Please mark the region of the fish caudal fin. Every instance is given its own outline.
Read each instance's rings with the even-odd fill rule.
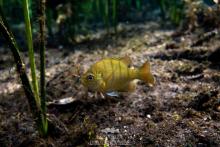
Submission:
[[[149,62],[145,62],[142,66],[143,67],[140,67],[139,71],[140,75],[139,73],[140,77],[141,78],[139,79],[144,81],[151,86],[153,86],[155,84],[155,80],[150,70],[150,66]]]

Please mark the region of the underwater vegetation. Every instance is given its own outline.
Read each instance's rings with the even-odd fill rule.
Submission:
[[[105,28],[107,34],[112,33],[117,33],[118,24],[123,23],[128,23],[143,22],[148,19],[149,15],[153,19],[157,19],[161,17],[169,20],[175,25],[180,25],[186,16],[191,15],[187,13],[194,13],[198,10],[192,11],[187,7],[196,7],[195,3],[204,3],[200,0],[193,1],[187,0],[155,0],[157,1],[149,0],[85,0],[81,1],[73,0],[68,1],[48,0],[46,3],[46,25],[49,37],[48,40],[50,45],[50,39],[54,44],[54,40],[58,41],[65,45],[65,44],[74,43],[78,34],[81,34],[85,36],[84,38],[88,38],[89,34],[90,34],[100,29]],[[7,15],[7,19],[12,26],[12,30],[13,29],[17,30],[22,27],[23,19],[22,14],[15,13],[22,10],[22,1],[18,0],[14,0],[12,1],[2,1],[3,10]],[[29,14],[33,28],[33,35],[36,36],[38,15],[36,7],[38,2],[30,0]],[[158,9],[160,13],[156,12]]]
[[[185,146],[218,146],[220,142],[219,136],[220,132],[220,86],[220,69],[219,63],[220,45],[219,41],[220,35],[220,12],[219,1],[215,0],[80,0],[36,0],[16,0],[6,1],[0,0],[0,128],[0,146],[65,146],[90,145],[113,146],[117,145],[148,146],[177,146],[181,143]]]
[[[45,2],[43,1],[39,1],[39,12],[41,19],[39,20],[40,32],[40,50],[41,54],[40,71],[41,75],[40,79],[42,80],[38,80],[37,81],[35,60],[34,53],[32,35],[32,29],[30,21],[29,6],[29,2],[28,0],[24,0],[22,5],[24,14],[25,26],[26,35],[28,48],[28,54],[30,63],[31,71],[31,80],[29,79],[27,74],[26,72],[26,68],[24,62],[21,57],[20,52],[20,48],[17,43],[12,32],[11,31],[7,21],[3,12],[2,7],[3,5],[0,6],[0,26],[1,32],[5,39],[13,54],[14,59],[16,64],[17,71],[19,75],[22,82],[25,93],[34,119],[35,119],[36,123],[38,129],[40,134],[43,136],[47,136],[48,126],[48,124],[46,114],[46,110],[45,87],[45,40],[44,36],[45,18],[44,13],[45,15]],[[40,81],[40,89],[39,91],[38,81]],[[31,83],[29,82],[32,81]]]
[[[192,27],[204,19],[208,19],[217,16],[213,13],[217,13],[216,3],[211,0],[193,0],[195,1],[187,0],[131,0],[85,0],[81,1],[73,0],[57,1],[59,0],[48,0],[46,3],[46,24],[48,35],[48,45],[54,46],[54,45],[58,46],[58,41],[64,45],[72,44],[78,42],[79,38],[87,40],[91,39],[91,34],[96,32],[101,29],[105,29],[107,34],[115,34],[120,27],[119,24],[124,23],[140,23],[150,19],[154,20],[159,19],[168,20],[177,27],[182,25],[186,27],[188,26]],[[12,1],[2,1],[3,10],[5,13],[8,21],[11,26],[12,30],[19,32],[23,26],[22,24],[24,23],[22,14],[15,13],[22,10],[22,1],[18,0],[14,0]],[[33,35],[37,37],[37,25],[38,15],[36,7],[38,2],[30,0],[29,14],[33,28]],[[18,39],[18,40],[22,46],[25,42],[21,40],[23,32],[20,32],[15,35]],[[185,21],[186,19],[190,19],[190,21]],[[184,23],[189,22],[189,25]],[[206,16],[208,17],[202,17],[202,15]],[[12,16],[16,14],[16,17]]]

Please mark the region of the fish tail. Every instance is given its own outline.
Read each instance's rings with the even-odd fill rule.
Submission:
[[[149,62],[145,62],[142,66],[141,68],[140,66],[139,73],[139,79],[142,80],[151,86],[153,86],[155,84],[155,80],[150,70],[150,66]]]

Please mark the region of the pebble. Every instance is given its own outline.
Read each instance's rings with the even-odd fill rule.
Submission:
[[[107,128],[103,129],[100,131],[106,134],[110,134],[108,133],[113,134],[118,134],[119,133],[119,129],[111,128]]]
[[[151,115],[149,114],[148,113],[147,118],[151,119]]]
[[[220,113],[220,105],[218,106],[217,107],[217,111],[219,111]]]

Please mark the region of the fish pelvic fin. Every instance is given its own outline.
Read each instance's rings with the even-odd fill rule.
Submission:
[[[150,63],[148,62],[146,62],[140,67],[139,72],[139,77],[140,75],[139,79],[144,81],[145,82],[150,86],[153,86],[155,84],[155,80],[150,70]]]
[[[106,95],[113,97],[119,97],[119,93],[117,91],[113,91],[111,92],[107,92]]]
[[[129,83],[127,89],[128,92],[134,92],[136,88],[136,81],[132,81],[130,82]]]

